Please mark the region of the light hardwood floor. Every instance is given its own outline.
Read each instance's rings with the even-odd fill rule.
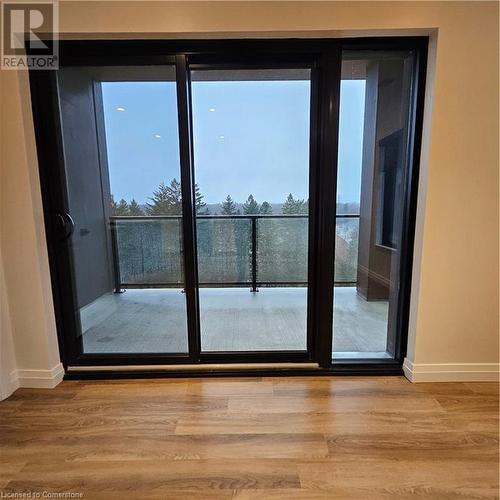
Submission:
[[[411,498],[452,499],[498,498],[499,471],[498,454],[498,383],[411,384],[401,377],[277,378],[217,378],[63,382],[55,390],[21,389],[0,404],[0,492],[62,492],[83,493],[86,499],[162,498],[175,499],[407,499]]]

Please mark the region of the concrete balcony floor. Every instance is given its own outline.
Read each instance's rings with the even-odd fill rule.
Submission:
[[[262,288],[256,293],[251,293],[248,288],[200,288],[200,308],[202,351],[215,351],[306,350],[306,319],[307,289],[289,287],[285,288]],[[180,289],[128,289],[125,293],[104,295],[81,311],[84,353],[178,353],[187,351],[187,336],[185,296]],[[355,287],[335,287],[334,335],[334,351],[340,353],[370,353],[384,355],[386,342],[388,302],[368,302],[357,295]]]

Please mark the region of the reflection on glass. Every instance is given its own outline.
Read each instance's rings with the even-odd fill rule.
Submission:
[[[306,350],[307,250],[310,103],[310,70],[199,70],[191,73],[197,216],[197,249],[202,351],[217,351]]]
[[[395,315],[398,297],[398,278],[400,259],[401,218],[403,197],[403,181],[407,167],[405,157],[409,107],[412,59],[410,54],[381,52],[368,55],[347,51],[343,56],[340,107],[339,150],[337,206],[333,342],[333,358],[390,358],[394,356],[395,340]]]
[[[63,73],[61,91],[69,100],[73,99],[75,82],[82,86],[97,81],[94,102],[81,100],[82,110],[97,110],[95,115],[79,116],[80,123],[71,121],[71,109],[63,110],[63,125],[77,137],[90,130],[100,138],[89,150],[95,156],[85,158],[82,153],[90,142],[74,145],[69,140],[65,143],[67,154],[74,155],[75,162],[68,161],[68,180],[71,209],[75,219],[75,233],[72,241],[84,353],[185,353],[188,349],[182,249],[179,143],[178,137],[175,69],[162,67],[157,69],[155,81],[136,81],[128,76],[135,71],[129,67],[120,81],[120,69],[84,69]],[[152,73],[151,69],[136,68],[139,76]],[[78,154],[84,163],[78,166]],[[107,79],[106,74],[113,74],[113,79]]]

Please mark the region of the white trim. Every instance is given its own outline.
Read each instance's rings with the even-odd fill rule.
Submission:
[[[459,382],[463,381],[467,382],[498,382],[500,379],[500,363],[454,363],[432,364],[425,364],[413,363],[407,358],[405,358],[403,366],[404,373],[407,379],[414,383],[419,382]]]
[[[0,380],[0,401],[6,399],[19,388],[19,379],[18,381],[16,370],[13,370],[9,375],[7,380]]]
[[[13,370],[10,374],[9,379],[9,388],[11,394],[13,392],[19,388],[19,381],[17,373],[17,370]]]
[[[25,388],[42,388],[51,389],[57,386],[62,381],[64,374],[64,369],[61,362],[51,369],[47,370],[18,369],[13,373],[18,382],[18,387]]]

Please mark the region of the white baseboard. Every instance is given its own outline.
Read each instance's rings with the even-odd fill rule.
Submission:
[[[55,387],[62,381],[64,374],[64,369],[61,363],[48,370],[43,370],[19,369],[13,372],[13,376],[17,383],[18,387],[25,388],[43,388],[50,389]]]
[[[18,381],[16,369],[9,374],[8,378],[6,377],[2,380],[0,380],[0,401],[1,401],[7,398],[19,388],[19,379]]]
[[[453,363],[435,364],[425,364],[413,363],[406,357],[403,366],[404,374],[410,381],[415,383],[422,382],[498,382],[500,379],[500,363],[465,363],[457,364]]]

